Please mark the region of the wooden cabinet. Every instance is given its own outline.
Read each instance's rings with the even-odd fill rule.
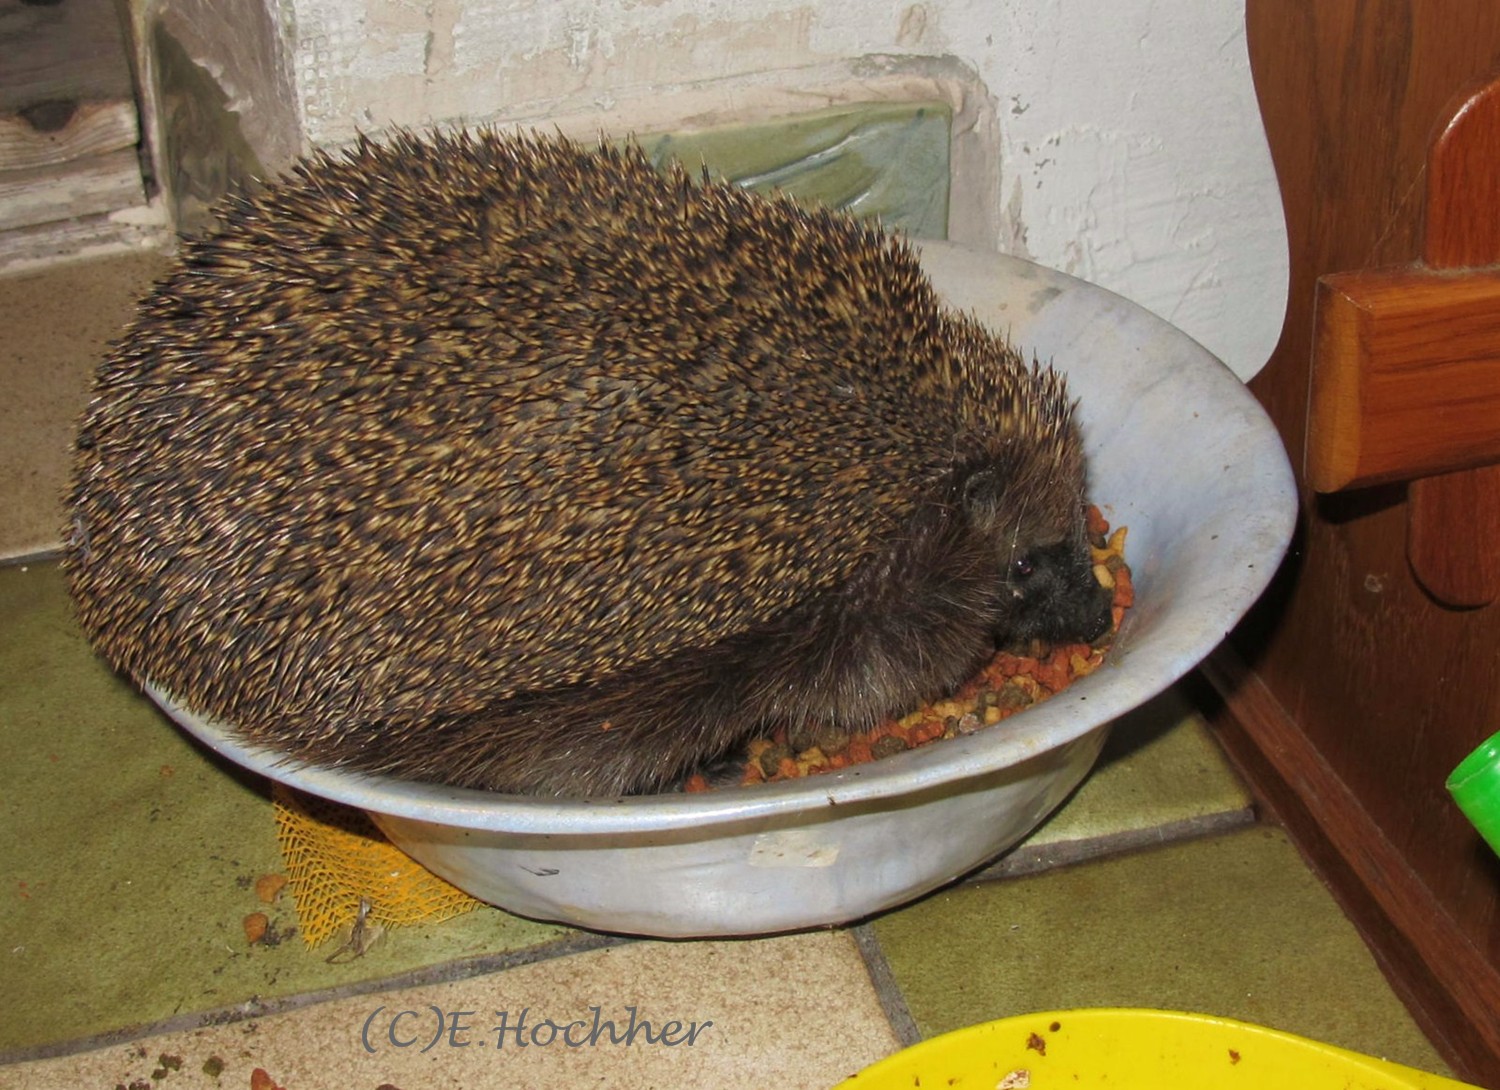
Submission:
[[[1220,723],[1226,744],[1328,877],[1429,1032],[1464,1077],[1500,1087],[1500,864],[1446,796],[1444,778],[1469,751],[1500,727],[1500,604],[1456,609],[1435,599],[1414,576],[1408,553],[1413,488],[1403,480],[1320,495],[1307,480],[1316,298],[1320,277],[1415,262],[1421,257],[1428,149],[1463,96],[1500,75],[1500,2],[1482,0],[1247,0],[1251,63],[1285,206],[1291,250],[1290,302],[1282,337],[1268,366],[1250,385],[1274,418],[1302,481],[1302,521],[1290,555],[1271,592],[1205,672],[1223,697]],[[1463,549],[1500,550],[1488,524],[1451,512],[1435,540]],[[1500,192],[1490,213],[1500,221]]]

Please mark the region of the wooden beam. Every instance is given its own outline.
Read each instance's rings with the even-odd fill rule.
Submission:
[[[1415,265],[1391,269],[1333,274],[1320,278],[1316,306],[1312,412],[1307,471],[1315,490],[1326,492],[1448,473],[1500,461],[1500,269],[1446,272]]]

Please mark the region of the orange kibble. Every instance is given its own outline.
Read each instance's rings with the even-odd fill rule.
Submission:
[[[795,778],[798,772],[797,763],[792,757],[788,756],[780,759],[777,765],[776,771],[773,779],[790,778]]]
[[[709,790],[709,785],[706,777],[702,773],[691,776],[687,779],[683,786],[683,790],[690,793],[701,793]]]
[[[846,750],[829,757],[828,765],[829,769],[841,769],[850,765],[850,759]]]
[[[257,879],[254,886],[257,897],[262,903],[271,904],[275,902],[288,882],[287,876],[280,874],[266,874]]]
[[[1115,590],[1113,600],[1113,605],[1121,609],[1128,608],[1134,604],[1134,591],[1132,579],[1128,568],[1121,568],[1115,575]]]
[[[255,912],[245,916],[242,923],[247,942],[252,945],[258,943],[265,935],[269,928],[269,919],[265,913]]]
[[[1036,679],[1039,685],[1050,694],[1055,694],[1067,685],[1069,679],[1066,670],[1060,670],[1050,666],[1045,666],[1038,669]]]
[[[942,738],[946,732],[945,720],[932,719],[913,731],[912,740],[913,745],[921,745]]]
[[[1096,505],[1089,504],[1086,510],[1086,524],[1088,532],[1091,536],[1102,537],[1109,533],[1109,523]]]
[[[1000,683],[1024,671],[1025,667],[1023,659],[1016,655],[1003,652],[998,655],[989,668],[989,675],[993,682]]]
[[[964,683],[954,695],[954,702],[962,707],[973,703],[985,689],[991,685],[989,669],[986,668]],[[962,714],[961,710],[956,714]]]
[[[850,763],[863,763],[872,760],[871,744],[868,739],[862,737],[851,741],[845,752]]]

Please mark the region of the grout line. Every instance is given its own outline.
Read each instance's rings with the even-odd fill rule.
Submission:
[[[882,1009],[902,1048],[911,1046],[922,1040],[922,1035],[906,1003],[893,971],[880,946],[872,926],[868,924],[859,924],[850,930],[864,962]]]
[[[65,550],[61,542],[54,546],[20,553],[0,555],[0,567],[21,567],[33,564],[39,564],[59,562],[64,558]]]
[[[124,1027],[81,1038],[0,1052],[0,1066],[65,1056],[104,1048],[164,1034],[224,1025],[295,1011],[329,1001],[430,984],[444,984],[577,954],[634,943],[635,938],[589,932],[580,932],[523,949],[427,966],[387,977],[339,985],[266,1001],[254,996],[242,1003],[209,1011],[176,1015],[156,1022]]]
[[[993,863],[969,875],[963,880],[965,884],[1021,877],[1144,849],[1219,835],[1256,824],[1258,818],[1252,805],[1243,808],[1207,815],[1202,815],[1107,835],[1038,845],[1029,849],[1024,844]]]

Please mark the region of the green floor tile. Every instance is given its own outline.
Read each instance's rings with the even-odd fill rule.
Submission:
[[[872,928],[918,1030],[924,1037],[1011,1014],[1081,1007],[1114,1006],[1192,1010],[1243,1019],[1427,1069],[1444,1072],[1442,1062],[1394,995],[1357,933],[1278,829],[1258,827],[1012,880],[961,886],[875,921]]]
[[[258,1000],[265,1002],[409,973],[420,968],[538,945],[566,932],[486,908],[440,925],[397,930],[358,961],[329,966],[326,949],[309,952],[298,938],[271,947],[247,945],[242,917],[263,908],[250,886],[257,876],[282,869],[266,782],[223,764],[188,738],[94,658],[71,618],[62,577],[53,564],[0,567],[0,814],[8,834],[0,845],[0,873],[6,882],[0,913],[6,986],[0,999],[0,1056]],[[286,898],[267,911],[281,931],[295,926],[295,912]]]
[[[1254,821],[1253,799],[1231,767],[1200,715],[1180,689],[1173,688],[1117,720],[1096,766],[1074,795],[1036,832],[978,878],[1014,875],[1130,849],[1241,827]]]

